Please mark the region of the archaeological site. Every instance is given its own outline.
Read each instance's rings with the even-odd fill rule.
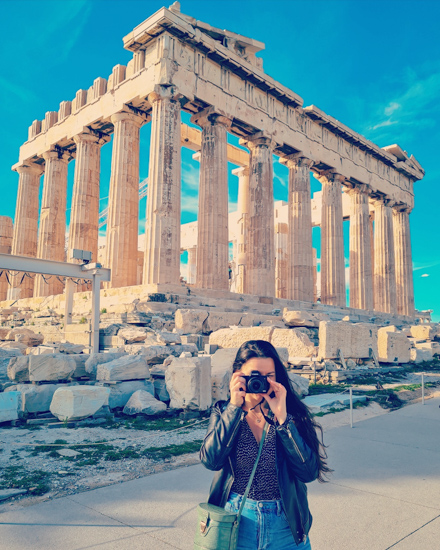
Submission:
[[[266,73],[260,56],[264,43],[205,23],[181,12],[179,2],[157,11],[123,37],[123,47],[133,54],[127,66],[116,64],[108,78],[97,76],[89,89],[83,89],[31,124],[15,165],[18,183],[15,219],[0,216],[0,425],[79,425],[83,420],[124,416],[201,418],[217,399],[227,399],[232,362],[238,347],[249,339],[267,339],[277,348],[299,395],[334,384],[344,388],[363,380],[380,389],[391,377],[437,367],[440,350],[440,325],[430,321],[430,312],[415,310],[410,227],[410,215],[415,203],[414,186],[425,174],[417,160],[396,144],[381,148],[313,105],[305,106],[302,98]],[[91,252],[89,268],[99,275],[100,270],[110,270],[110,281],[101,283],[98,311],[93,311],[90,280],[8,267],[7,258],[43,260],[84,266],[73,251]],[[181,148],[191,149],[199,167],[199,196],[197,221],[181,224]],[[112,155],[108,210],[100,211],[100,152],[103,144],[112,141]],[[288,202],[273,200],[273,162],[283,163],[288,171]],[[148,179],[139,181],[140,127],[151,124]],[[229,213],[228,196],[229,164],[235,165],[231,176],[238,178],[238,210]],[[145,235],[139,235],[139,199],[147,196]],[[349,221],[349,276],[346,281],[343,222]],[[74,192],[67,198],[68,163],[74,163]],[[99,324],[99,347],[92,347],[92,315]],[[312,228],[320,227],[320,253],[312,247]],[[311,193],[311,177],[319,181],[322,191]],[[66,226],[66,205],[71,204],[70,225]],[[97,238],[106,226],[105,245]],[[182,113],[190,114],[190,123],[182,123]],[[187,253],[187,265],[181,265],[181,254]]]

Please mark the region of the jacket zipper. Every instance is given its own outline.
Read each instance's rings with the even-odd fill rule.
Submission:
[[[287,427],[286,426],[286,430],[287,432],[289,437],[293,443],[295,448],[303,463],[305,463],[305,460],[295,440]]]

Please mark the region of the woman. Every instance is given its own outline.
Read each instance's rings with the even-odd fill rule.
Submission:
[[[325,481],[324,475],[331,471],[325,463],[326,453],[316,434],[316,428],[322,429],[312,418],[307,408],[293,391],[285,368],[271,343],[261,340],[245,342],[239,349],[233,365],[233,373],[230,384],[230,401],[216,403],[211,414],[208,430],[200,451],[201,461],[208,469],[216,471],[211,487],[208,502],[237,513],[257,456],[265,422],[270,423],[261,455],[248,497],[241,517],[237,550],[289,550],[293,549],[310,550],[309,532],[312,520],[308,507],[306,483],[315,480]],[[256,373],[266,377],[270,387],[266,393],[246,393],[246,377]]]

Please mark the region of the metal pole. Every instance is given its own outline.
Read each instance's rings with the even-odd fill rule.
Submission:
[[[99,353],[99,330],[100,308],[100,287],[101,279],[99,274],[93,273],[92,286],[92,312],[91,335],[91,341],[92,353]]]
[[[422,373],[422,403],[424,406],[425,402],[425,395],[424,378],[424,374]]]
[[[313,363],[314,371],[314,383],[316,386],[316,362]]]
[[[74,287],[74,283],[71,278],[67,278],[65,284],[65,326],[72,323],[73,301]]]
[[[352,389],[350,386],[349,390],[350,398],[350,423],[352,429],[353,427],[353,398]]]

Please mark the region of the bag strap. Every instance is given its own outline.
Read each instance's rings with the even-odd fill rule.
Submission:
[[[243,509],[251,487],[252,483],[257,467],[261,454],[265,438],[268,428],[268,424],[266,421],[263,431],[256,460],[247,485],[237,516],[237,522],[239,522]]]

